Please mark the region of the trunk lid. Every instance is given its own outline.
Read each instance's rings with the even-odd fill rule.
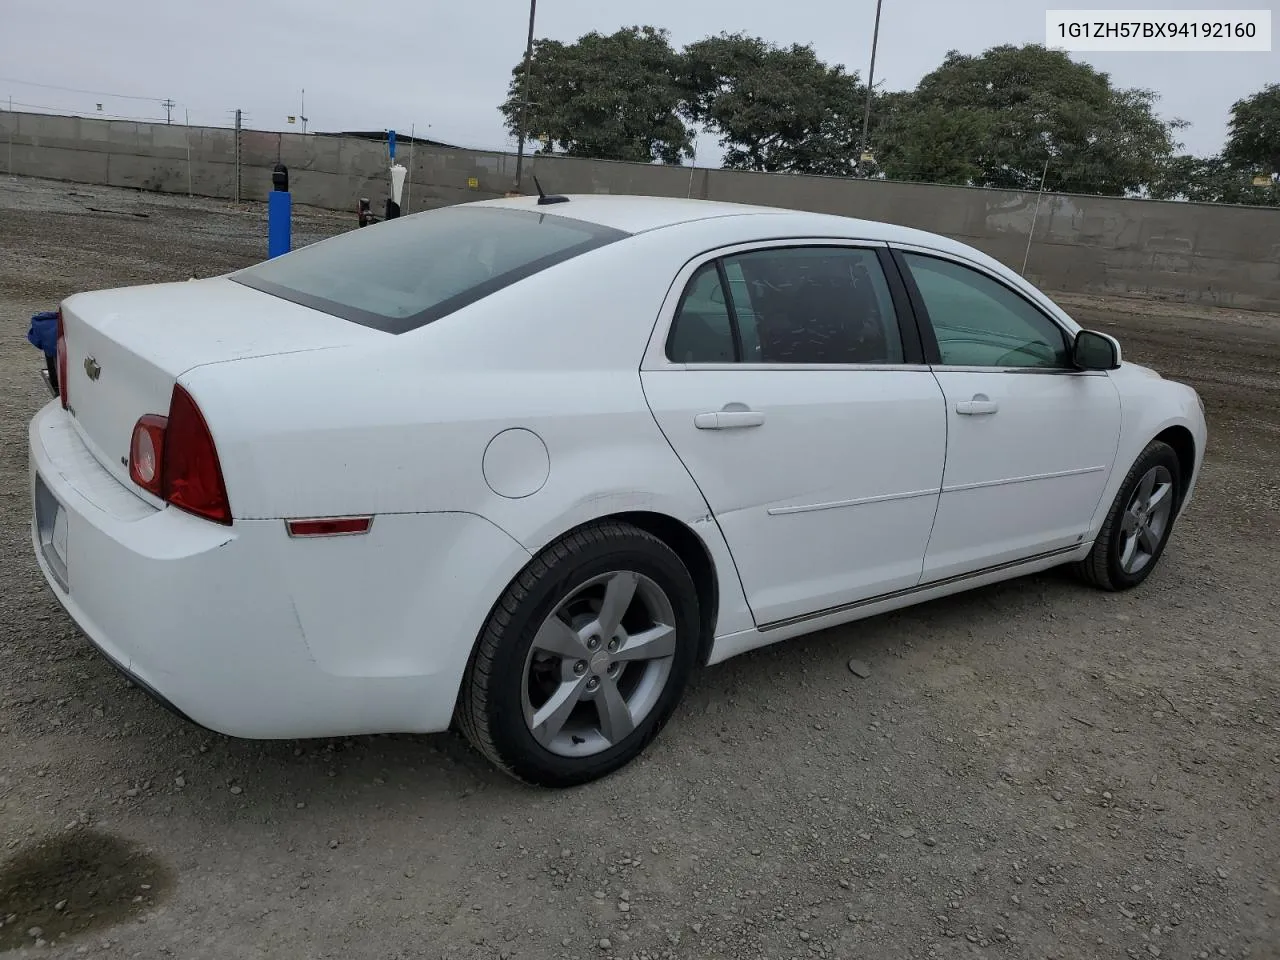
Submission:
[[[173,386],[180,376],[195,367],[277,354],[342,347],[387,335],[220,278],[97,291],[71,296],[61,304],[66,342],[69,409],[79,435],[107,470],[142,497],[152,499],[130,481],[128,471],[129,446],[135,424],[144,413],[167,415]],[[217,439],[218,425],[211,422],[210,429]]]

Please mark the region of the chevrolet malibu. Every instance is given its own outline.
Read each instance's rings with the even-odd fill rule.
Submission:
[[[1194,490],[1206,445],[1204,411],[1194,390],[1125,360],[1113,337],[1083,329],[1039,290],[985,254],[937,235],[874,222],[768,208],[638,197],[579,196],[504,199],[444,208],[353,231],[219,278],[74,294],[60,305],[57,396],[35,415],[29,430],[34,554],[54,594],[101,653],[165,705],[211,730],[252,739],[460,730],[500,769],[532,783],[562,787],[602,777],[639,755],[672,714],[693,670],[781,640],[1065,563],[1102,590],[1133,589],[1153,572]]]

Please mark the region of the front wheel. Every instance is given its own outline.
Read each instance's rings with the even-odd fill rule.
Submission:
[[[516,578],[493,609],[469,665],[458,708],[459,725],[472,744],[499,768],[522,780],[544,786],[571,786],[597,779],[632,761],[658,733],[676,706],[694,666],[698,647],[699,613],[696,587],[679,557],[663,541],[629,524],[607,521],[587,526],[549,545]]]
[[[1174,450],[1164,442],[1154,441],[1146,447],[1125,478],[1089,555],[1077,565],[1077,572],[1088,582],[1103,589],[1115,591],[1129,589],[1143,582],[1156,566],[1166,546],[1177,515],[1181,488],[1180,463]]]

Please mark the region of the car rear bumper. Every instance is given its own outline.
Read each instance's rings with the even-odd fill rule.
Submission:
[[[172,710],[205,727],[232,736],[268,739],[447,729],[472,644],[501,588],[530,557],[510,537],[480,517],[456,512],[377,517],[368,536],[292,540],[280,520],[246,520],[222,527],[173,508],[158,509],[133,494],[102,467],[80,440],[70,416],[53,400],[35,416],[29,429],[33,548],[38,563],[57,599],[87,636],[113,664]]]

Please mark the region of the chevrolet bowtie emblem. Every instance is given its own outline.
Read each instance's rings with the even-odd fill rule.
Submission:
[[[84,369],[86,374],[91,381],[95,381],[99,379],[101,372],[101,367],[92,356],[87,356],[84,361]]]

